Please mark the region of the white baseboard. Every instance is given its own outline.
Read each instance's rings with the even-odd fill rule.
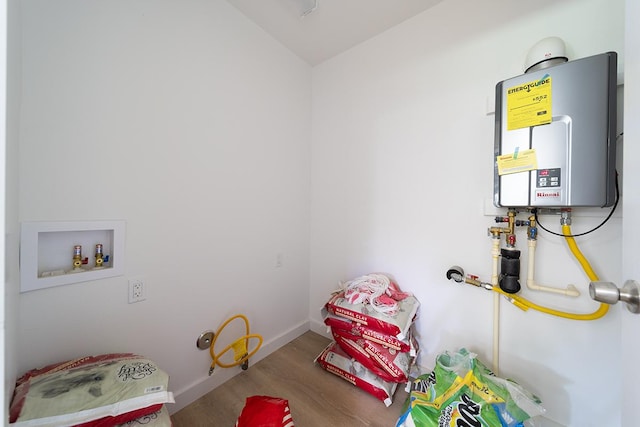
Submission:
[[[330,339],[334,339],[329,331],[327,326],[324,322],[311,319],[310,322],[310,330],[321,335],[326,337]]]
[[[242,372],[240,367],[225,369],[216,369],[212,376],[206,376],[195,381],[181,390],[174,391],[175,403],[167,406],[171,415],[177,412],[224,383],[238,374]],[[269,355],[296,338],[310,330],[310,322],[307,320],[271,339],[263,344],[260,349],[250,360],[250,364],[256,363]]]

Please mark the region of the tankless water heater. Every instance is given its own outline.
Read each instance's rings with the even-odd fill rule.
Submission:
[[[615,180],[617,53],[610,52],[563,63],[505,80],[496,85],[494,203],[498,207],[542,207],[551,208],[574,207],[598,207],[613,206],[616,197]]]

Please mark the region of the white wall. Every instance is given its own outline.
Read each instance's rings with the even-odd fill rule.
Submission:
[[[217,328],[230,316],[240,312],[250,317],[252,332],[262,334],[266,343],[252,363],[308,329],[309,210],[311,69],[224,1],[110,0],[88,2],[81,0],[28,0],[22,2],[22,93],[20,163],[20,221],[93,220],[126,220],[126,276],[25,293],[20,296],[19,371],[89,353],[134,351],[152,358],[171,375],[171,387],[178,399],[173,412],[241,370],[219,370],[209,378],[210,352],[196,350],[195,340],[202,331]],[[127,277],[145,277],[147,301],[127,305]],[[222,347],[238,335],[221,338]],[[276,269],[276,259],[281,253],[283,266]]]
[[[0,82],[2,82],[0,88],[0,188],[7,188],[6,179],[6,133],[6,81],[7,35],[7,6],[5,0],[0,3]],[[5,312],[6,308],[6,299],[3,292],[0,296],[0,365],[2,368],[0,372],[0,381],[2,384],[0,391],[0,400],[3,404],[0,414],[4,419],[6,413],[5,409],[10,398],[12,389],[10,380],[4,378],[8,365],[6,361],[7,354],[6,347],[6,317]],[[5,205],[7,200],[4,197],[0,202],[0,237],[5,235],[6,223],[5,217],[6,213]],[[7,240],[3,236],[0,250],[0,276],[5,277],[5,257],[6,250],[5,241]]]
[[[311,300],[312,329],[324,332],[319,310],[339,281],[374,271],[393,273],[403,289],[415,293],[422,305],[417,323],[422,351],[419,364],[432,367],[437,353],[467,346],[491,367],[493,297],[487,291],[446,281],[445,271],[455,264],[489,282],[491,273],[490,241],[486,229],[494,224],[492,215],[485,215],[485,204],[493,195],[493,116],[487,114],[487,98],[491,99],[496,82],[522,73],[525,53],[537,40],[554,35],[565,39],[571,59],[613,50],[619,53],[619,70],[624,68],[624,2],[620,0],[544,1],[526,4],[505,0],[486,1],[449,0],[391,30],[313,69]],[[523,312],[503,300],[501,304],[500,374],[517,380],[543,399],[548,418],[562,425],[599,426],[620,424],[620,379],[619,375],[620,313],[614,309],[602,320],[587,322],[565,320],[534,312]],[[524,295],[545,306],[583,313],[594,311],[597,306],[587,294],[588,279],[561,239],[542,232],[538,244],[536,277],[541,284],[564,286],[573,282],[584,294],[575,301],[565,297],[523,291]],[[620,220],[619,215],[594,234],[576,240],[600,277],[620,283]],[[573,232],[585,231],[598,224],[609,210],[589,216],[574,213]],[[541,216],[548,229],[560,230],[557,217]],[[520,247],[526,255],[525,239],[520,231]]]
[[[20,101],[19,88],[21,84],[20,41],[20,2],[16,0],[9,0],[3,3],[6,14],[5,31],[1,33],[6,35],[6,62],[2,68],[6,73],[6,89],[5,96],[0,98],[5,100],[6,113],[1,116],[6,119],[5,128],[6,149],[2,150],[6,161],[0,162],[0,166],[5,172],[1,174],[5,179],[3,204],[4,228],[3,236],[5,253],[0,262],[4,262],[4,291],[0,297],[0,301],[4,298],[4,312],[2,317],[4,328],[4,362],[3,366],[4,382],[4,409],[8,408],[13,392],[18,371],[17,332],[19,297],[19,243],[20,231],[18,213],[18,189],[19,121]]]
[[[486,279],[491,270],[484,203],[491,198],[493,117],[486,115],[486,101],[497,81],[519,74],[526,50],[540,38],[553,34],[564,38],[574,59],[612,49],[621,53],[619,67],[623,67],[623,1],[588,0],[540,1],[523,8],[516,2],[497,0],[482,2],[451,0],[313,69],[313,106],[311,111],[311,70],[222,1],[60,1],[30,0],[21,2],[23,43],[20,166],[20,221],[122,219],[127,220],[127,276],[27,293],[20,296],[19,371],[86,352],[137,351],[156,359],[172,376],[172,387],[178,394],[177,409],[227,378],[221,371],[208,379],[209,354],[194,349],[195,337],[204,329],[215,328],[229,315],[244,311],[268,342],[261,357],[307,327],[308,312],[315,330],[322,331],[319,309],[339,281],[379,269],[394,273],[403,289],[416,293],[422,304],[418,325],[423,352],[420,363],[429,367],[439,351],[465,346],[490,361],[492,297],[485,291],[446,282],[443,272],[454,263]],[[618,369],[619,317],[617,309],[598,322],[578,323],[520,310],[502,303],[501,373],[517,380],[542,397],[550,418],[563,425],[619,425],[620,378]],[[552,284],[574,283],[586,293],[587,280],[560,240],[544,235],[539,240],[539,281]],[[620,225],[618,217],[592,236],[577,241],[602,278],[619,283]],[[567,310],[590,311],[595,305],[584,295],[577,301],[526,292],[533,300]],[[127,277],[142,274],[147,280],[148,301],[131,305],[126,304]],[[574,217],[574,231],[589,229],[602,217]],[[308,171],[310,116],[313,122],[312,173]],[[284,268],[274,268],[278,253],[284,254]],[[310,177],[313,183],[310,215],[308,210]],[[593,405],[593,391],[598,389],[598,405]],[[310,256],[308,227],[311,222]]]
[[[625,48],[627,52],[625,66],[625,115],[629,118],[625,123],[625,147],[624,157],[625,173],[624,177],[626,188],[634,188],[640,181],[640,171],[635,164],[640,156],[640,123],[633,118],[640,116],[640,29],[636,24],[636,17],[640,15],[640,3],[635,0],[626,0],[625,19]],[[640,343],[637,338],[640,327],[638,316],[627,312],[622,317],[622,345],[623,353],[620,368],[622,379],[622,426],[631,427],[637,425],[637,410],[640,394],[638,384],[640,377],[636,370],[630,370],[629,366],[636,366],[640,349]],[[638,261],[638,247],[637,243],[640,229],[637,219],[640,215],[640,194],[635,190],[625,192],[624,208],[623,263],[623,280],[640,280],[640,265]]]

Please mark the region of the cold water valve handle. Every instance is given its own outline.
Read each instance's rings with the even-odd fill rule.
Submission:
[[[627,280],[622,288],[620,290],[614,283],[599,281],[591,282],[589,285],[589,293],[591,298],[596,301],[607,304],[615,304],[619,301],[625,302],[628,310],[633,313],[640,314],[640,285],[635,280]]]

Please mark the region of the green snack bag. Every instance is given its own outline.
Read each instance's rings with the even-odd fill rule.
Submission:
[[[436,366],[433,371],[417,378],[411,385],[411,391],[406,405],[406,409],[399,419],[395,427],[521,427],[525,421],[544,412],[539,400],[515,382],[497,377],[471,353],[464,348],[453,354],[446,352],[439,355],[436,359]]]

